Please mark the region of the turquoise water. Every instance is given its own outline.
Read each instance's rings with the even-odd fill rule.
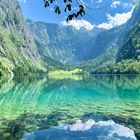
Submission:
[[[52,128],[60,126],[67,124],[74,124],[78,120],[82,120],[81,124],[89,120],[94,120],[96,123],[101,121],[105,122],[113,120],[113,124],[114,123],[130,129],[134,132],[137,138],[140,138],[140,76],[136,75],[113,76],[111,75],[98,75],[94,76],[66,76],[62,78],[57,76],[52,77],[30,78],[23,78],[21,77],[14,80],[1,81],[0,88],[0,140],[18,140],[23,138],[28,133],[39,131],[41,133],[37,133],[39,136],[43,132],[47,135],[56,134],[60,131],[52,131]],[[85,136],[88,140],[88,132]],[[55,140],[55,138],[50,138],[51,140]],[[38,137],[34,140],[39,140]],[[103,128],[99,129],[102,130]],[[125,134],[125,128],[124,131]]]

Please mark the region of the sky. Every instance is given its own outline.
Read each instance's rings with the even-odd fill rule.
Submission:
[[[85,10],[86,14],[84,17],[73,20],[67,23],[66,20],[66,18],[68,14],[62,13],[59,15],[55,14],[54,10],[53,9],[53,4],[51,7],[47,8],[44,7],[44,0],[18,0],[22,10],[23,14],[25,18],[29,18],[35,21],[41,21],[49,23],[54,23],[61,24],[66,26],[70,25],[76,28],[77,29],[81,29],[79,28],[84,27],[88,30],[90,30],[94,28],[95,27],[101,28],[108,29],[121,25],[127,21],[131,16],[134,8],[133,7],[130,1],[132,0],[78,0],[85,4],[86,5]],[[60,3],[64,0],[54,0],[58,3],[57,4],[61,6],[61,8],[64,8],[64,4]],[[74,9],[76,9],[76,5],[74,3]]]

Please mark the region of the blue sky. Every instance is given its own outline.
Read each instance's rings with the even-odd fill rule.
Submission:
[[[63,13],[60,15],[56,15],[52,9],[54,7],[49,7],[49,9],[44,8],[44,0],[18,0],[21,6],[22,11],[25,18],[29,18],[35,21],[42,21],[52,23],[62,24],[68,26],[66,25],[71,25],[78,29],[83,26],[89,30],[95,27],[104,28],[109,29],[115,26],[116,26],[120,25],[124,23],[131,17],[132,11],[132,5],[130,2],[130,0],[78,0],[84,3],[87,7],[86,8],[86,15],[83,17],[76,20],[71,21],[70,23],[66,23],[65,20],[65,19],[67,15]],[[64,8],[64,4],[63,6],[61,3],[62,0],[56,0],[57,2],[59,1],[58,5],[61,5],[62,8]]]

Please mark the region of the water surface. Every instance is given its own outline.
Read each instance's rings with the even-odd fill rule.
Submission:
[[[53,133],[57,134],[60,131],[52,129],[55,127],[63,126],[67,124],[74,124],[77,120],[81,120],[83,123],[89,120],[93,120],[98,123],[102,121],[104,122],[113,121],[113,123],[126,127],[135,132],[136,138],[140,138],[140,76],[136,75],[113,76],[111,75],[97,75],[95,76],[70,76],[61,78],[57,76],[52,77],[34,78],[25,78],[27,79],[21,77],[14,80],[5,81],[1,81],[0,88],[0,139],[5,140],[9,139],[12,140],[24,139],[27,134],[34,132],[39,135],[49,135]],[[68,133],[67,140],[69,140],[70,135]],[[37,138],[33,138],[31,139],[40,140]],[[119,139],[125,139],[123,136]],[[52,137],[50,140],[54,140]],[[78,137],[80,134],[78,132]],[[85,136],[87,136],[88,132]],[[125,128],[124,131],[125,134]]]

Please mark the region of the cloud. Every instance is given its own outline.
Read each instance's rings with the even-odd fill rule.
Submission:
[[[116,13],[114,17],[109,14],[107,14],[107,15],[109,22],[110,23],[114,26],[118,26],[123,24],[127,22],[128,20],[128,18],[129,20],[132,14],[132,11],[131,11],[127,13],[124,13],[120,14]]]
[[[99,28],[108,29],[114,28],[113,27],[113,25],[109,23],[102,23],[96,26]]]
[[[117,0],[119,1],[113,1],[111,5],[112,8],[116,8],[118,5],[121,5],[121,1]]]
[[[97,1],[93,0],[90,0],[90,3],[93,4],[96,2],[97,4],[100,3],[98,4],[103,3],[103,0],[95,0]]]
[[[97,26],[97,27],[106,29],[110,29],[117,26],[121,25],[125,23],[130,19],[132,15],[133,9],[129,12],[125,13],[118,14],[120,13],[116,13],[115,16],[111,16],[111,14],[107,13],[106,16],[107,14],[107,19],[108,21],[104,23],[102,23],[98,25]]]
[[[78,30],[83,27],[87,29],[88,30],[92,30],[94,27],[94,25],[93,25],[89,22],[88,21],[83,19],[79,20],[73,19],[75,20],[68,21],[70,22],[62,21],[61,24],[67,26],[72,26],[76,29]]]
[[[117,8],[117,6],[120,6],[124,8],[128,7],[130,3],[125,3],[119,0],[115,0],[117,1],[113,1],[111,5],[111,8]]]
[[[126,13],[116,13],[113,17],[110,13],[106,13],[107,18],[107,22],[104,22],[100,24],[96,25],[92,24],[88,21],[83,19],[79,20],[75,20],[77,19],[68,22],[64,21],[61,22],[62,25],[68,26],[72,26],[76,29],[78,30],[83,27],[87,29],[87,30],[91,30],[95,27],[106,29],[110,29],[114,27],[119,26],[125,23],[131,18],[132,14],[134,8],[132,8],[132,10]]]

